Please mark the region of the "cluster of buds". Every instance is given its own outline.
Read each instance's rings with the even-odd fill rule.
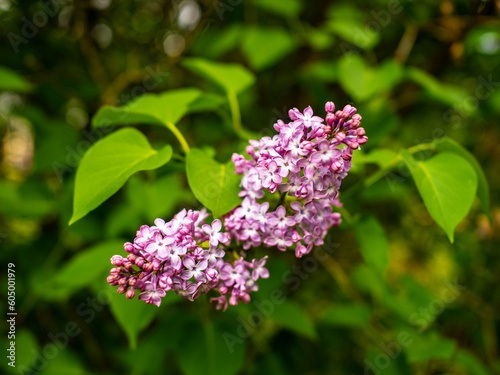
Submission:
[[[130,299],[139,293],[138,299],[160,306],[161,298],[170,290],[191,301],[212,290],[220,294],[210,300],[216,303],[216,308],[225,310],[229,304],[236,305],[241,301],[248,303],[251,292],[258,290],[257,280],[269,277],[269,273],[265,266],[267,258],[247,260],[243,257],[235,257],[232,262],[225,259],[227,248],[233,239],[246,250],[257,246],[276,247],[280,250],[294,249],[296,256],[300,257],[310,252],[313,246],[321,245],[330,227],[340,225],[341,219],[340,214],[333,211],[333,206],[341,206],[337,196],[341,182],[351,167],[352,152],[368,141],[364,129],[360,127],[361,117],[352,106],[348,105],[341,111],[336,111],[332,101],[325,104],[326,115],[324,119],[315,115],[309,106],[302,113],[296,108],[289,111],[290,122],[279,121],[273,126],[278,133],[273,137],[264,137],[258,141],[251,141],[246,150],[249,160],[238,154],[232,154],[237,174],[242,174],[240,196],[244,198],[242,204],[223,217],[225,232],[220,220],[216,219],[209,225],[204,222],[209,216],[206,211],[181,210],[169,223],[157,218],[152,226],[142,225],[133,243],[125,243],[124,248],[128,255],[125,259],[117,254],[110,259],[113,267],[107,279],[109,284],[117,286],[117,291]],[[274,209],[270,209],[270,199],[263,201],[265,191],[276,196]]]
[[[232,159],[236,167],[236,173],[243,175],[241,183],[242,190],[240,196],[245,197],[242,205],[225,218],[225,227],[238,242],[242,242],[245,249],[262,245],[275,246],[282,250],[293,247],[298,257],[310,252],[314,245],[321,245],[330,227],[340,224],[340,214],[332,212],[333,206],[340,206],[338,195],[341,182],[351,167],[352,152],[368,141],[364,129],[360,127],[361,117],[352,106],[348,105],[341,111],[335,111],[334,102],[326,102],[325,109],[327,113],[325,119],[314,115],[310,106],[301,113],[296,107],[289,111],[290,122],[286,123],[280,120],[273,126],[278,133],[273,137],[264,137],[258,141],[252,140],[246,150],[250,160],[239,154],[233,154]],[[282,193],[277,206],[272,212],[268,202],[258,203],[264,196],[264,189],[272,194]]]
[[[220,220],[215,220],[209,225],[204,223],[208,216],[205,209],[201,211],[183,210],[169,222],[156,218],[154,227],[143,225],[137,233],[134,243],[124,243],[124,250],[130,254],[125,258],[117,254],[111,258],[111,262],[115,267],[111,269],[110,274],[107,279],[108,283],[117,287],[117,292],[125,294],[130,300],[139,292],[139,299],[159,306],[162,298],[170,290],[191,301],[211,290],[220,292],[220,297],[214,299],[218,308],[227,308],[227,295],[231,305],[236,305],[240,300],[246,303],[250,300],[249,292],[258,290],[256,282],[260,277],[269,277],[268,273],[264,266],[267,258],[248,262],[241,258],[232,263],[222,260],[225,255],[224,244],[230,243],[230,235],[221,231],[222,227]]]

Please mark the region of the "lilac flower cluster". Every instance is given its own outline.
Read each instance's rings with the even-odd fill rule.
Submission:
[[[229,244],[231,238],[228,233],[221,232],[222,224],[220,220],[215,220],[209,225],[204,223],[208,216],[205,209],[199,211],[183,210],[168,222],[156,218],[154,226],[143,225],[137,233],[134,243],[124,243],[124,250],[130,254],[125,258],[117,254],[110,259],[114,266],[111,270],[107,280],[109,284],[116,286],[119,293],[124,293],[129,300],[139,292],[139,299],[160,306],[162,297],[170,290],[191,301],[211,290],[217,290],[221,296],[210,299],[216,303],[216,308],[226,310],[228,303],[235,306],[240,301],[247,303],[250,299],[249,293],[258,289],[257,279],[270,277],[265,266],[267,256],[260,260],[254,259],[249,263],[241,257],[232,263],[223,261],[225,254],[223,244]]]
[[[252,140],[245,150],[252,159],[248,160],[242,155],[234,154],[232,158],[236,168],[236,173],[242,175],[240,196],[244,197],[243,203],[225,218],[225,227],[245,249],[262,245],[272,247],[276,246],[283,251],[294,246],[297,258],[307,254],[314,245],[321,245],[329,228],[340,223],[340,214],[332,212],[332,205],[340,206],[338,193],[341,182],[351,167],[352,152],[368,141],[364,129],[360,127],[361,117],[351,105],[345,106],[342,111],[335,111],[334,102],[327,102],[325,106],[326,114],[325,119],[314,115],[310,106],[301,113],[296,107],[289,111],[290,122],[286,123],[280,120],[273,126],[278,133],[273,137],[264,137],[257,141]],[[264,198],[265,190],[272,194],[280,192],[281,196],[275,209],[271,211],[269,202],[259,203],[258,199]]]

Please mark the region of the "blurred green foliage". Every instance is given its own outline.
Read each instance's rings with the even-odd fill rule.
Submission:
[[[0,1],[0,134],[2,159],[0,180],[0,257],[5,268],[8,261],[16,264],[16,369],[9,367],[5,358],[0,365],[7,372],[40,374],[499,374],[500,293],[499,118],[500,113],[500,6],[492,1],[303,1],[293,0]],[[342,186],[340,198],[344,204],[342,228],[331,231],[327,243],[309,256],[298,260],[291,254],[268,250],[271,277],[261,284],[251,303],[222,313],[214,310],[206,298],[192,303],[170,294],[159,309],[117,294],[106,282],[110,256],[121,251],[122,242],[133,240],[136,230],[157,217],[169,218],[182,207],[200,208],[200,201],[219,215],[238,202],[211,202],[201,191],[188,189],[201,184],[199,172],[188,168],[191,158],[215,158],[204,166],[211,174],[225,174],[224,167],[233,152],[243,152],[246,138],[273,135],[272,124],[287,117],[287,109],[312,105],[318,114],[326,100],[334,100],[338,107],[351,102],[363,117],[363,124],[370,141],[355,155],[354,167]],[[144,165],[132,170],[122,167],[125,178],[118,185],[106,186],[96,176],[97,169],[116,166],[94,160],[80,178],[75,171],[92,144],[102,139],[109,143],[126,132],[135,148],[141,138]],[[73,212],[73,191],[87,199],[97,194],[92,208],[100,206],[68,227]],[[157,163],[146,158],[151,149],[167,151]],[[78,192],[79,178],[90,183],[87,191]],[[6,286],[0,310],[5,317],[7,308]],[[116,126],[138,124],[138,129],[116,129]],[[184,156],[188,146],[201,149]],[[458,206],[452,196],[466,197]],[[115,156],[124,151],[116,143]],[[426,195],[432,185],[442,187]],[[2,285],[7,285],[6,273],[2,273]],[[175,132],[184,134],[184,145]]]

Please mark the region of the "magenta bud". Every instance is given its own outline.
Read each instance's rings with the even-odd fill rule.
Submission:
[[[223,295],[227,294],[228,290],[229,289],[225,286],[220,286],[218,289],[218,290],[221,295]]]
[[[157,259],[155,259],[152,264],[153,265],[153,269],[156,271],[159,270],[160,266],[161,266],[161,262]]]
[[[358,114],[356,114],[352,116],[352,120],[354,121],[358,121],[361,122],[362,118],[362,116]]]
[[[123,277],[118,280],[118,284],[123,285],[125,285],[127,283],[128,279],[127,277]]]
[[[123,258],[119,255],[113,255],[115,256],[111,257],[111,264],[112,264],[119,267],[120,266],[121,266],[123,262]]]
[[[117,288],[117,292],[121,294],[122,294],[126,293],[127,289],[127,287],[123,285],[121,285]]]
[[[358,128],[356,132],[356,133],[358,136],[362,136],[366,134],[365,129],[363,128]]]
[[[136,284],[137,280],[135,277],[130,277],[129,281],[129,285],[132,286],[134,286]]]
[[[336,116],[332,113],[327,113],[326,117],[325,118],[327,125],[330,125],[331,126],[334,122],[336,118]]]
[[[130,299],[134,298],[135,294],[135,291],[132,289],[128,289],[130,290],[127,290],[126,294],[126,298],[129,299]]]
[[[330,125],[326,125],[324,128],[324,133],[327,135],[331,135],[332,133],[332,126]]]
[[[346,119],[347,118],[355,114],[357,110],[356,108],[351,106],[352,105],[347,105],[343,108],[343,112],[348,114],[347,115]]]
[[[253,157],[255,154],[255,150],[253,146],[249,145],[247,146],[246,146],[245,150],[247,154]]]
[[[106,279],[109,284],[111,284],[115,283],[115,277],[110,275],[111,276],[106,277],[108,278]]]
[[[335,106],[333,102],[332,101],[328,101],[325,105],[325,111],[328,112],[334,112],[335,108]]]
[[[135,259],[135,265],[140,268],[142,268],[144,264],[144,258],[140,257],[139,257]]]
[[[149,272],[153,270],[153,265],[152,263],[148,263],[146,264],[145,264],[143,268],[145,270],[143,271]]]
[[[346,161],[348,161],[352,160],[352,155],[348,154],[342,154],[342,159]]]
[[[129,252],[133,252],[134,248],[133,244],[129,242],[128,242],[124,244],[124,249],[125,251],[131,253]]]
[[[134,254],[129,254],[127,257],[127,258],[130,262],[134,263],[136,258]]]
[[[290,110],[288,111],[289,117],[292,120],[296,120],[299,118],[296,115],[294,110]]]
[[[135,284],[135,288],[140,290],[144,287],[144,283],[145,284],[143,280],[139,279],[138,279]]]
[[[340,132],[336,134],[335,137],[339,142],[341,142],[346,138],[346,134],[342,132]]]
[[[355,141],[351,142],[350,142],[349,146],[353,149],[355,149],[359,148],[359,143]]]
[[[128,270],[130,270],[132,267],[132,263],[129,261],[127,260],[123,262],[123,267],[127,269]]]
[[[358,145],[362,145],[364,144],[368,141],[368,137],[364,136],[360,136],[362,137],[358,137],[357,142],[360,144]]]

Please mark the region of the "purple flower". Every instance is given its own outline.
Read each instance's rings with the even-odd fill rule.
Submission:
[[[198,282],[206,282],[206,276],[203,270],[207,269],[208,263],[206,259],[200,260],[197,264],[191,256],[185,256],[183,260],[183,264],[186,269],[182,270],[181,277],[184,280],[189,280],[192,276]]]
[[[274,215],[269,217],[269,224],[274,227],[280,230],[284,231],[289,227],[293,227],[296,223],[295,219],[292,217],[286,216],[286,211],[284,207],[283,206],[279,206],[275,212]]]
[[[202,226],[202,230],[208,235],[209,235],[209,241],[211,246],[217,246],[219,242],[224,243],[228,243],[229,239],[227,237],[224,233],[220,233],[220,231],[222,227],[221,220],[217,219],[212,222],[212,226],[205,224]]]
[[[158,253],[160,257],[164,259],[168,259],[168,253],[167,246],[175,242],[175,239],[172,237],[164,237],[157,231],[153,239],[145,249],[145,251],[151,254]]]
[[[222,267],[220,276],[223,281],[226,287],[234,286],[232,285],[237,284],[244,284],[246,278],[249,273],[246,269],[244,265],[240,263],[233,266],[229,263],[225,263]]]
[[[272,235],[269,236],[264,239],[264,243],[268,246],[272,247],[277,246],[278,249],[282,251],[286,251],[286,248],[291,246],[293,245],[293,241],[290,237],[286,237],[283,232],[277,229],[273,231]]]
[[[253,267],[252,276],[253,280],[257,281],[259,277],[264,278],[264,279],[269,277],[269,271],[264,267],[266,263],[268,256],[264,256],[261,260],[253,259],[252,262],[252,269]]]
[[[158,306],[159,307],[161,303],[161,297],[165,297],[166,293],[165,290],[156,287],[153,283],[148,281],[149,282],[146,282],[144,287],[145,291],[140,294],[138,298],[148,304],[154,304]]]

